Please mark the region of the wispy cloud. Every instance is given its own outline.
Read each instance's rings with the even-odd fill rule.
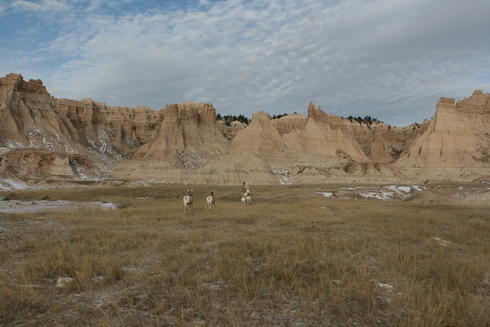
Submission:
[[[73,14],[64,18],[64,31],[47,46],[48,52],[60,55],[62,62],[45,71],[49,88],[57,96],[80,98],[89,96],[118,105],[146,104],[159,109],[168,103],[185,100],[213,102],[220,112],[251,113],[263,108],[271,112],[303,111],[310,99],[326,107],[327,111],[347,115],[374,115],[381,119],[397,123],[405,123],[429,117],[439,96],[464,96],[476,87],[490,89],[490,83],[482,83],[482,77],[490,73],[489,1],[485,0],[472,0],[464,3],[458,0],[346,0],[342,1],[292,0],[231,0],[215,2],[200,1],[201,6],[170,11],[145,9],[137,13],[128,12],[115,16],[94,10],[89,14]],[[89,8],[86,3],[80,10]]]
[[[59,1],[53,0],[43,0],[39,2],[28,1],[24,0],[16,0],[11,3],[11,7],[15,9],[27,11],[55,11],[67,9],[69,7],[64,3]]]

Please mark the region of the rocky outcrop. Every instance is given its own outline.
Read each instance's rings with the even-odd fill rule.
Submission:
[[[21,75],[10,74],[0,80],[0,143],[4,149],[10,149],[24,147],[44,148],[55,151],[78,152],[83,150],[79,143],[79,138],[76,129],[67,117],[61,114],[56,108],[56,102],[49,94],[39,80],[24,81]]]
[[[136,156],[140,161],[129,160],[124,165],[132,165],[132,177],[168,182],[238,184],[245,180],[257,184],[283,183],[362,182],[368,183],[437,180],[469,180],[488,176],[489,131],[488,96],[478,91],[471,97],[455,104],[452,100],[441,99],[433,120],[402,127],[391,126],[383,123],[362,123],[327,114],[320,108],[310,104],[307,117],[296,114],[272,120],[264,111],[254,114],[252,122],[233,136],[229,145],[220,137],[212,143],[220,146],[213,150],[199,142],[190,142],[199,145],[193,148],[186,146],[181,136],[197,130],[199,135],[205,135],[198,123],[201,119],[197,113],[187,114],[187,119],[193,122],[188,129],[184,128],[178,114],[174,113],[160,128],[164,133],[156,133],[155,140],[140,148]],[[193,166],[178,165],[174,154],[187,149],[205,149],[205,160],[199,161],[200,156],[198,150],[194,156],[197,161]],[[213,133],[224,134],[219,124],[213,121]],[[442,140],[448,137],[447,144],[441,152]]]
[[[195,174],[198,169],[206,165],[210,160],[227,152],[229,146],[229,142],[216,120],[216,112],[213,106],[209,104],[184,102],[180,104],[173,104],[168,106],[160,112],[161,119],[147,143],[140,147],[132,159],[121,162],[113,175],[117,178],[150,179],[158,181],[181,182],[186,182],[186,176]]]
[[[16,74],[10,74],[0,80],[0,154],[17,149],[48,150],[58,154],[83,155],[92,160],[102,173],[100,177],[109,176],[114,165],[124,157],[130,156],[143,144],[147,142],[161,119],[161,113],[144,107],[131,108],[113,107],[89,99],[80,101],[53,98],[47,91],[41,81],[37,80],[24,81],[23,76]],[[72,176],[76,178],[82,176],[74,171]]]
[[[228,140],[228,141],[232,141],[239,131],[244,128],[248,125],[244,123],[236,120],[231,122],[229,125],[225,125],[227,124],[222,120],[218,120],[217,122],[217,126],[218,128]]]
[[[282,137],[272,123],[271,117],[265,112],[261,111],[253,115],[251,123],[247,127],[238,132],[231,145],[230,154],[237,156],[251,156],[266,157],[285,156],[288,149]]]
[[[213,106],[209,104],[184,102],[180,104],[173,104],[168,106],[160,112],[162,119],[157,126],[155,131],[146,144],[141,147],[135,155],[135,159],[142,159],[164,161],[174,163],[177,167],[188,168],[198,168],[210,158],[225,152],[228,146],[228,142],[223,133],[217,125],[216,120],[216,112]],[[196,160],[192,159],[194,156]]]
[[[53,98],[40,80],[24,81],[21,75],[10,74],[0,79],[0,175],[36,178],[110,178],[176,183],[240,184],[244,181],[254,184],[327,183],[358,182],[371,183],[456,180],[468,181],[490,179],[490,95],[478,90],[470,97],[459,101],[443,98],[439,102],[433,119],[401,128],[376,121],[351,120],[328,114],[310,102],[307,115],[293,114],[274,119],[264,112],[255,113],[248,125],[236,121],[228,124],[216,119],[216,111],[211,104],[186,102],[168,105],[165,109],[155,110],[145,107],[128,108],[111,106],[88,99],[79,101]]]
[[[59,111],[70,120],[72,124],[76,127],[80,141],[86,146],[91,146],[97,149],[101,152],[113,155],[125,155],[133,153],[143,144],[147,143],[162,118],[161,112],[142,106],[134,108],[118,107],[112,107],[100,102],[96,102],[90,99],[79,101],[64,99],[56,99],[56,106]]]
[[[374,162],[387,163],[396,161],[400,156],[406,150],[416,137],[424,132],[428,126],[429,121],[425,121],[421,124],[417,123],[404,127],[393,126],[375,121],[370,123],[359,121],[346,119],[338,116],[325,114],[320,108],[311,103],[308,108],[309,116],[314,117],[315,120],[321,121],[334,130],[341,130],[346,137],[355,141],[360,147],[369,160]]]
[[[376,163],[372,163],[354,140],[350,138],[340,129],[334,129],[329,126],[329,117],[317,107],[311,107],[308,117],[296,114],[278,119],[273,119],[264,112],[255,113],[251,122],[245,129],[238,132],[232,142],[228,153],[212,161],[206,166],[199,170],[199,176],[213,176],[213,181],[217,180],[229,184],[238,184],[245,180],[250,183],[257,184],[275,184],[339,182],[392,180],[396,178],[396,173],[392,168]]]
[[[457,102],[453,99],[447,98],[441,98],[437,104],[436,113],[425,132],[415,140],[406,153],[395,164],[413,179],[432,181],[437,180],[455,180],[470,181],[481,177],[490,176],[490,95],[477,90],[471,97]]]
[[[284,135],[284,138],[289,147],[296,152],[302,151],[308,156],[327,158],[331,159],[336,158],[342,161],[348,161],[367,162],[368,158],[362,150],[356,140],[350,137],[341,128],[331,128],[331,115],[328,115],[319,108],[310,103],[308,110],[308,118],[305,125],[301,128]],[[336,119],[341,117],[334,116]]]
[[[35,179],[44,178],[51,178],[55,177],[69,179],[76,177],[79,179],[91,179],[101,177],[102,173],[93,160],[86,155],[78,154],[59,153],[54,151],[34,149],[16,149],[0,155],[0,176],[21,176],[25,178]]]
[[[307,122],[309,118],[301,114],[290,114],[280,118],[272,120],[272,125],[276,128],[280,135],[290,134],[291,132],[303,129]]]

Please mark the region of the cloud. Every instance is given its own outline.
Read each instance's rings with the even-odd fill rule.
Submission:
[[[39,2],[35,2],[23,0],[16,0],[11,3],[12,8],[25,11],[57,11],[67,9],[68,7],[66,4],[59,1],[53,0],[43,0]]]
[[[467,96],[473,89],[480,88],[490,91],[490,82],[482,77],[490,74],[489,2],[485,0],[472,0],[464,3],[458,0],[359,0],[327,1],[305,0],[300,2],[292,0],[231,0],[211,3],[207,6],[167,11],[153,9],[124,13],[116,17],[98,12],[65,18],[63,31],[48,47],[48,51],[62,57],[61,63],[45,71],[48,87],[57,96],[76,98],[91,97],[116,105],[147,105],[160,109],[166,104],[185,100],[212,102],[221,113],[251,113],[261,109],[274,113],[304,111],[308,102],[312,100],[325,107],[327,112],[345,115],[372,115],[386,121],[402,124],[430,117],[439,96]]]
[[[198,5],[201,6],[207,6],[211,5],[211,4],[210,0],[198,0]]]

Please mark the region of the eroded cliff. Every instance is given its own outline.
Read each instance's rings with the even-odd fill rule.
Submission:
[[[228,126],[216,118],[216,109],[210,104],[185,102],[178,104],[172,104],[161,110],[155,110],[145,107],[128,108],[111,106],[88,99],[79,101],[53,98],[40,80],[24,81],[21,75],[10,74],[0,79],[0,175],[35,178],[112,178],[174,183],[195,183],[240,184],[245,180],[253,184],[347,182],[374,182],[462,180],[467,181],[490,177],[490,95],[478,90],[470,97],[459,101],[443,98],[439,102],[433,119],[401,128],[376,121],[365,122],[327,114],[312,103],[308,106],[308,115],[292,114],[274,120],[265,112],[255,113],[249,125],[234,121]]]

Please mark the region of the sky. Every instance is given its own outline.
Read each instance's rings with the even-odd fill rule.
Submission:
[[[370,115],[388,123],[403,125],[430,118],[440,97],[467,98],[476,88],[490,93],[490,0],[480,0],[196,0],[106,0],[0,0],[0,75],[19,72],[26,79],[41,79],[54,97],[76,99],[91,98],[111,105],[128,106],[142,105],[160,109],[171,103],[186,101],[211,102],[221,114],[250,115],[260,110],[275,114],[290,112],[305,113],[308,103],[312,100],[330,114],[361,116]]]

